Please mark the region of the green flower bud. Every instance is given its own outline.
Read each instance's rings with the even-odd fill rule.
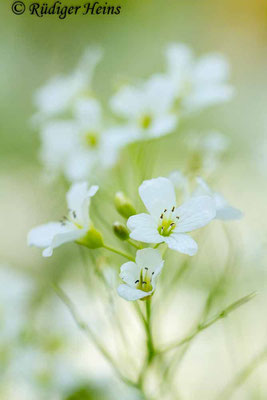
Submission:
[[[123,224],[119,222],[115,222],[113,225],[113,230],[115,234],[119,239],[124,241],[128,239],[129,237],[129,233],[127,227]]]
[[[120,215],[127,219],[131,216],[136,214],[136,211],[129,198],[127,198],[123,192],[117,192],[115,196],[114,203],[115,201],[115,206],[117,210]]]
[[[94,249],[102,247],[104,245],[102,236],[100,232],[96,230],[92,225],[89,230],[87,232],[85,236],[80,239],[79,238],[76,242],[81,245],[85,246],[91,249]]]

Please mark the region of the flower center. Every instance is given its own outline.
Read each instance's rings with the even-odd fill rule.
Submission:
[[[152,122],[152,117],[148,114],[144,114],[141,118],[140,122],[141,126],[143,129],[147,129],[151,126]]]
[[[97,147],[97,146],[99,142],[99,138],[97,133],[95,132],[87,132],[85,135],[85,141],[87,146],[93,148]]]
[[[174,215],[174,212],[176,207],[174,205],[171,210],[168,213],[168,210],[166,208],[160,216],[159,224],[158,227],[158,231],[160,235],[165,236],[169,236],[175,228],[179,217]]]
[[[77,221],[77,215],[75,211],[73,210],[69,210],[69,212],[68,216],[63,216],[61,220],[60,219],[61,225],[63,225],[64,226],[68,224],[72,224],[76,226],[79,229],[83,229],[83,226],[79,223]]]
[[[153,271],[150,275],[148,268],[146,267],[142,269],[141,268],[139,279],[135,281],[136,288],[145,292],[149,292],[153,290],[152,283],[152,277],[154,274],[154,272]]]

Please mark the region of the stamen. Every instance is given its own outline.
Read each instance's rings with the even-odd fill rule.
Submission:
[[[139,283],[139,280],[137,280],[136,279],[135,284]]]
[[[148,270],[148,267],[143,268],[146,270]]]
[[[178,216],[175,217],[178,219],[180,219],[180,217]]]
[[[75,211],[72,212],[74,218],[76,219],[77,216]]]
[[[171,227],[175,225],[175,223],[173,221],[170,225]]]
[[[167,209],[165,209],[164,212],[165,214],[167,211]]]
[[[175,208],[175,207],[174,205],[171,211],[174,212]]]
[[[147,282],[143,281],[142,284],[147,284]]]
[[[155,272],[153,270],[152,274],[153,276]]]
[[[162,220],[163,218],[163,212],[160,217]]]

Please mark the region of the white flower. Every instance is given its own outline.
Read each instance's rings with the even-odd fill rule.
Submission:
[[[122,133],[114,129],[106,129],[103,120],[101,104],[96,99],[79,99],[74,106],[74,119],[66,121],[56,121],[50,122],[44,126],[41,132],[42,145],[41,150],[41,159],[46,169],[50,174],[55,175],[63,173],[70,182],[89,179],[94,169],[107,168],[115,164],[120,149],[125,143]]]
[[[91,81],[94,70],[97,64],[100,60],[102,56],[102,51],[98,48],[89,47],[85,52],[78,65],[72,73],[68,75],[60,75],[53,78],[43,87],[36,92],[35,99],[35,103],[38,109],[37,116],[34,118],[38,121],[42,121],[47,118],[66,112],[71,107],[74,100],[80,96],[91,91]]]
[[[88,185],[85,181],[84,183],[75,183],[70,189],[67,194],[68,216],[64,217],[61,222],[53,222],[33,228],[28,235],[28,245],[44,248],[43,255],[44,257],[48,257],[52,255],[53,249],[65,243],[79,240],[83,238],[91,228],[91,223],[89,215],[90,199],[94,196],[98,189],[98,186],[93,186],[88,189]]]
[[[176,103],[183,112],[188,113],[200,110],[211,105],[220,103],[231,99],[233,92],[233,88],[226,82],[229,76],[229,65],[225,58],[219,54],[207,54],[196,61],[191,50],[186,46],[182,44],[174,44],[169,45],[166,50],[167,66],[168,74],[175,88],[176,96]]]
[[[112,111],[127,122],[124,128],[125,134],[132,138],[132,141],[159,137],[171,133],[176,127],[178,120],[176,116],[172,113],[172,107],[174,96],[172,84],[169,80],[160,76],[156,75],[138,86],[125,86],[116,94],[111,99],[110,103]]]
[[[148,215],[144,213],[132,216],[129,219],[127,225],[131,231],[130,238],[147,243],[160,243],[164,242],[172,249],[188,255],[193,255],[198,251],[197,243],[189,236],[184,234],[204,226],[214,218],[215,214],[215,208],[214,201],[208,196],[193,197],[177,208],[174,187],[170,180],[166,178],[160,177],[155,179],[144,181],[139,188],[139,194],[149,213]]]
[[[159,251],[151,248],[145,248],[147,249],[138,250],[136,254],[136,262],[129,261],[121,266],[120,277],[126,283],[118,286],[118,294],[126,300],[131,301],[143,299],[152,295],[156,287],[156,281],[163,267],[164,262]]]
[[[243,215],[241,211],[229,205],[225,199],[220,193],[212,191],[205,181],[202,178],[198,177],[197,180],[198,186],[196,190],[194,191],[193,195],[196,196],[206,195],[211,197],[214,200],[216,209],[216,214],[215,218],[217,219],[224,220],[233,220],[240,219]]]

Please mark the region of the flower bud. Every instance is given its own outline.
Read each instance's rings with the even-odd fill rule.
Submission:
[[[115,206],[117,210],[120,215],[127,219],[131,216],[136,214],[136,211],[129,198],[127,198],[123,192],[117,192],[115,196],[114,203],[115,201]]]
[[[123,224],[119,222],[115,222],[113,225],[113,230],[116,236],[121,240],[127,240],[129,237],[129,233],[127,227]]]
[[[89,230],[87,232],[85,236],[80,239],[76,240],[77,243],[81,245],[85,246],[91,249],[94,249],[102,247],[104,245],[102,236],[100,232],[96,230],[92,225]]]

